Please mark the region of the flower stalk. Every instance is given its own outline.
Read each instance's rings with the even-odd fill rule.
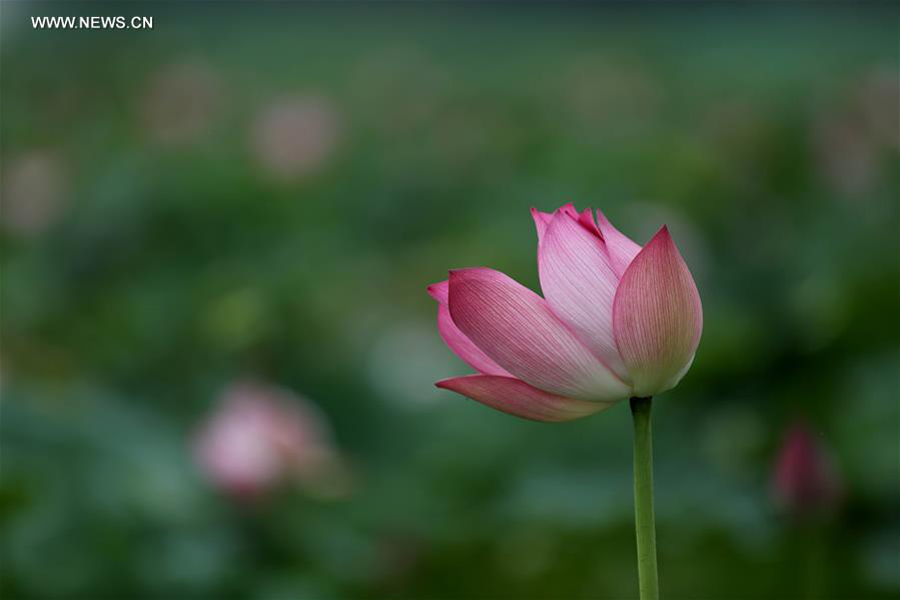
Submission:
[[[655,518],[653,499],[652,436],[651,427],[651,397],[641,398],[634,397],[630,400],[634,429],[634,493],[636,537],[640,596],[640,600],[659,600],[657,568]]]

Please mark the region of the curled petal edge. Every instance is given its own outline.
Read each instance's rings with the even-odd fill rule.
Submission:
[[[428,286],[428,292],[439,304],[437,322],[440,336],[455,355],[472,368],[481,373],[488,375],[511,376],[508,372],[497,364],[482,351],[455,325],[450,314],[448,306],[448,281],[443,281]]]
[[[592,402],[555,395],[531,386],[520,380],[510,377],[483,375],[473,375],[442,380],[435,384],[438,388],[450,390],[486,405],[496,410],[525,419],[544,422],[563,422],[578,419],[611,407],[616,402]]]

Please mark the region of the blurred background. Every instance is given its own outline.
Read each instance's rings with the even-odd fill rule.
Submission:
[[[704,300],[705,330],[694,366],[680,386],[654,402],[660,584],[667,599],[900,598],[900,291],[897,4],[528,6],[517,10],[496,4],[134,3],[57,4],[3,1],[0,122],[2,345],[0,349],[0,594],[5,598],[309,598],[490,598],[615,599],[637,597],[631,478],[631,424],[627,402],[590,419],[555,426],[517,420],[433,387],[434,381],[468,371],[440,341],[427,288],[456,266],[494,266],[537,291],[536,240],[529,207],[551,210],[568,201],[600,209],[641,245],[666,222],[691,267]],[[33,30],[31,15],[154,16],[153,30]]]

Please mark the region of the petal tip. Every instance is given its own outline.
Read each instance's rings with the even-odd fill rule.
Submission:
[[[552,213],[546,213],[541,211],[534,207],[531,207],[531,214],[535,224],[539,240],[542,238],[548,224],[552,217]]]
[[[603,224],[608,224],[609,222],[608,218],[604,214],[601,209],[597,209],[596,212],[598,223]]]
[[[428,294],[435,300],[440,303],[446,303],[448,292],[448,280],[443,280],[445,281],[438,282],[428,285],[426,289]]]
[[[674,247],[674,241],[667,225],[662,225],[660,228],[647,244],[647,246],[661,244]]]
[[[479,375],[443,379],[435,385],[450,390],[499,411],[515,416],[534,421],[555,422],[569,421],[589,415],[612,406],[612,402],[590,402],[555,395],[529,385],[515,378]]]
[[[449,302],[450,291],[454,286],[454,284],[457,284],[466,279],[467,276],[472,269],[470,268],[461,268],[459,269],[451,269],[448,274],[448,300]]]
[[[454,377],[452,378],[447,378],[439,380],[434,383],[435,387],[446,390],[455,391],[452,384],[455,380],[460,378],[458,377]]]

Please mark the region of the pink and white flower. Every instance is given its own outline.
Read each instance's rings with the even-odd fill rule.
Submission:
[[[544,421],[567,421],[595,413],[629,397],[649,397],[674,387],[691,366],[702,331],[702,306],[694,281],[665,225],[643,248],[615,229],[599,210],[595,221],[590,208],[580,213],[570,203],[550,214],[532,210],[539,240],[538,262],[543,298],[500,272],[486,268],[452,270],[448,280],[429,286],[429,293],[439,302],[438,330],[450,349],[479,374],[438,381],[436,386],[456,392],[504,412],[529,419]]]
[[[334,484],[341,484],[340,458],[331,438],[331,432],[325,417],[315,405],[285,389],[252,382],[240,382],[230,386],[223,392],[210,416],[196,436],[194,450],[198,464],[211,482],[229,495],[247,499],[258,498],[283,483],[294,481],[308,491],[327,496],[339,491]]]

